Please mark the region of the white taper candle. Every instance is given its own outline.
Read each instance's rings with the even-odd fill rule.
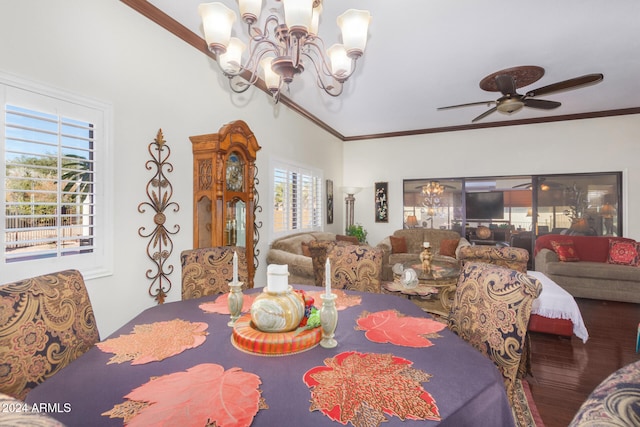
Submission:
[[[325,278],[326,294],[328,297],[331,293],[331,270],[330,263],[329,259],[327,259],[325,265]]]
[[[233,283],[238,283],[238,260],[237,253],[238,252],[234,251],[233,260]]]

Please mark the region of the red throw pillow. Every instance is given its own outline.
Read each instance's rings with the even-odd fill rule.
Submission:
[[[459,239],[442,239],[440,245],[439,254],[445,256],[454,257],[456,256],[455,252],[459,243]]]
[[[638,248],[638,243],[634,242],[618,241],[610,239],[609,242],[609,253],[607,262],[611,264],[615,264],[637,266],[640,264],[640,256]]]
[[[560,261],[567,262],[573,262],[580,261],[574,245],[574,241],[569,240],[561,242],[557,241],[551,241],[552,246],[559,257]]]
[[[406,253],[408,252],[407,245],[405,237],[401,237],[389,236],[390,241],[392,250],[392,253]]]
[[[351,243],[349,244],[359,245],[359,242],[356,236],[336,235],[336,241],[341,241]]]

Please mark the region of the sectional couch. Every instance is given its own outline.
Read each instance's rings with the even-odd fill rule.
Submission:
[[[640,258],[638,254],[638,246],[635,240],[621,237],[585,236],[577,236],[550,234],[537,237],[534,250],[535,262],[535,270],[540,271],[575,297],[636,303],[640,303]]]

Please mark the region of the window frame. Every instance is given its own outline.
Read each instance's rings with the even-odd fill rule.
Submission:
[[[272,220],[272,225],[269,230],[273,239],[290,234],[323,230],[325,209],[324,202],[324,186],[323,171],[320,169],[281,159],[272,159],[270,163],[270,201]],[[304,209],[298,209],[298,220],[296,224],[288,224],[284,230],[276,230],[275,214],[276,186],[276,169],[280,169],[298,174],[298,181],[300,182],[306,177],[311,177],[312,181],[311,184],[312,191],[315,193],[311,202],[312,207],[311,220],[311,226],[307,226],[301,218]],[[284,213],[285,217],[287,211],[295,209],[291,206],[287,205]],[[302,202],[297,204],[302,207]]]
[[[94,124],[93,137],[94,170],[93,189],[95,213],[93,227],[93,247],[92,252],[67,255],[8,262],[5,254],[6,242],[5,225],[0,235],[0,271],[2,271],[2,282],[9,282],[37,275],[68,269],[78,269],[86,280],[113,274],[114,221],[113,214],[113,155],[112,126],[113,108],[110,103],[82,96],[41,83],[32,81],[0,71],[0,102],[2,109],[0,116],[0,175],[6,178],[6,108],[8,104],[62,117],[82,120]],[[3,183],[0,205],[0,223],[5,224],[7,208],[5,183]]]

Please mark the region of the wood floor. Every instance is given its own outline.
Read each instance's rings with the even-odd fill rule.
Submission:
[[[635,352],[636,337],[640,316],[640,304],[634,304],[576,298],[579,307],[589,335],[587,343],[574,336],[570,338],[538,333],[531,333],[532,367],[533,376],[528,378],[533,397],[545,427],[566,427],[572,419],[582,403],[601,381],[621,367],[640,359],[640,355]]]

